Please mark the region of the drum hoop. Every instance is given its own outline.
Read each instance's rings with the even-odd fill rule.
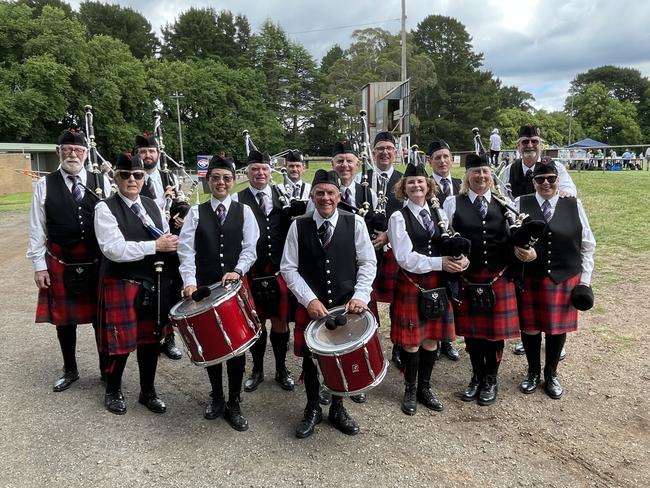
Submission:
[[[184,298],[173,306],[169,313],[169,317],[174,320],[190,318],[195,317],[219,306],[236,295],[242,287],[242,282],[239,281],[233,285],[232,289],[219,297],[214,302],[209,302],[210,305],[201,310],[192,312],[187,314],[182,314],[177,312],[178,308],[192,298]],[[209,286],[211,291],[221,285],[219,283],[215,283]]]
[[[376,387],[384,380],[388,370],[389,365],[389,361],[385,358],[380,372],[372,383],[360,389],[352,391],[342,391],[332,390],[325,385],[324,383],[322,384],[325,389],[331,393],[338,396],[347,397],[353,396],[370,391]],[[320,363],[319,368],[320,370]]]
[[[255,336],[235,350],[219,358],[207,361],[195,361],[192,356],[191,353],[184,340],[181,341],[187,355],[192,363],[197,366],[204,367],[208,367],[222,363],[236,356],[238,356],[248,351],[260,336],[262,332],[261,328],[256,331]],[[182,334],[175,323],[173,326],[177,333],[182,337]]]
[[[304,336],[306,345],[314,354],[329,357],[344,355],[357,350],[366,345],[374,338],[378,329],[378,325],[376,319],[371,312],[367,311],[362,315],[371,317],[374,323],[374,327],[371,326],[366,333],[367,336],[361,336],[358,341],[350,344],[336,351],[327,351],[323,352],[312,340],[311,331],[321,319],[311,321],[306,328]],[[341,312],[345,310],[345,306],[340,306],[328,310],[331,312]]]

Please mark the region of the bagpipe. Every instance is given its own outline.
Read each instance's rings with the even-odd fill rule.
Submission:
[[[95,139],[93,106],[89,105],[84,105],[85,129],[85,135],[89,153],[89,161],[91,166],[91,170],[95,184],[95,192],[91,194],[96,196],[98,200],[102,200],[103,190],[103,180],[102,176],[105,175],[109,180],[111,184],[111,194],[117,192],[117,187],[114,182],[113,177],[113,166],[99,153]],[[98,164],[101,160],[101,166]],[[105,195],[107,198],[109,195]]]

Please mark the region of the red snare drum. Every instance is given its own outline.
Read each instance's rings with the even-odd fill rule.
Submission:
[[[327,329],[325,325],[326,318],[321,319],[310,322],[305,332],[305,342],[316,358],[323,377],[323,385],[336,395],[349,396],[367,391],[378,385],[385,377],[389,363],[384,358],[377,334],[377,324],[375,318],[370,312],[366,311],[361,315],[346,313],[347,323],[332,331]],[[328,310],[331,317],[343,314],[346,307],[342,306]]]
[[[261,328],[257,315],[250,302],[247,289],[238,282],[224,286],[215,283],[209,287],[211,292],[209,296],[198,302],[191,299],[185,299],[175,305],[170,312],[170,319],[179,332],[192,363],[205,367],[221,363],[248,350],[261,334]]]

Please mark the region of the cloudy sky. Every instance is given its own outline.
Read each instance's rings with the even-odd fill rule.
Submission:
[[[474,50],[484,53],[484,68],[490,70],[508,85],[514,85],[533,94],[536,100],[532,105],[549,110],[561,109],[571,80],[579,73],[606,64],[639,69],[643,75],[650,76],[650,2],[643,0],[530,0],[526,2],[511,0],[406,0],[407,30],[413,30],[427,15],[438,14],[453,17],[462,23],[473,38]],[[399,31],[400,24],[401,0],[245,0],[198,1],[162,0],[107,1],[131,7],[145,15],[157,31],[191,6],[223,9],[246,15],[254,30],[268,18],[282,26],[292,39],[301,43],[319,60],[336,42],[344,48],[349,45],[351,32],[356,28],[380,27],[395,33]],[[80,1],[68,1],[75,9]]]

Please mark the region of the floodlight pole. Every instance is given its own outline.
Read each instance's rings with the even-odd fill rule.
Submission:
[[[402,0],[401,3],[401,81],[405,82],[407,78],[406,65],[406,29],[405,25],[406,21],[406,0]]]
[[[180,153],[180,161],[182,165],[184,162],[184,157],[183,144],[181,124],[180,113],[180,109],[179,100],[185,96],[181,94],[177,91],[170,97],[176,100],[177,112],[177,117],[179,137]]]

